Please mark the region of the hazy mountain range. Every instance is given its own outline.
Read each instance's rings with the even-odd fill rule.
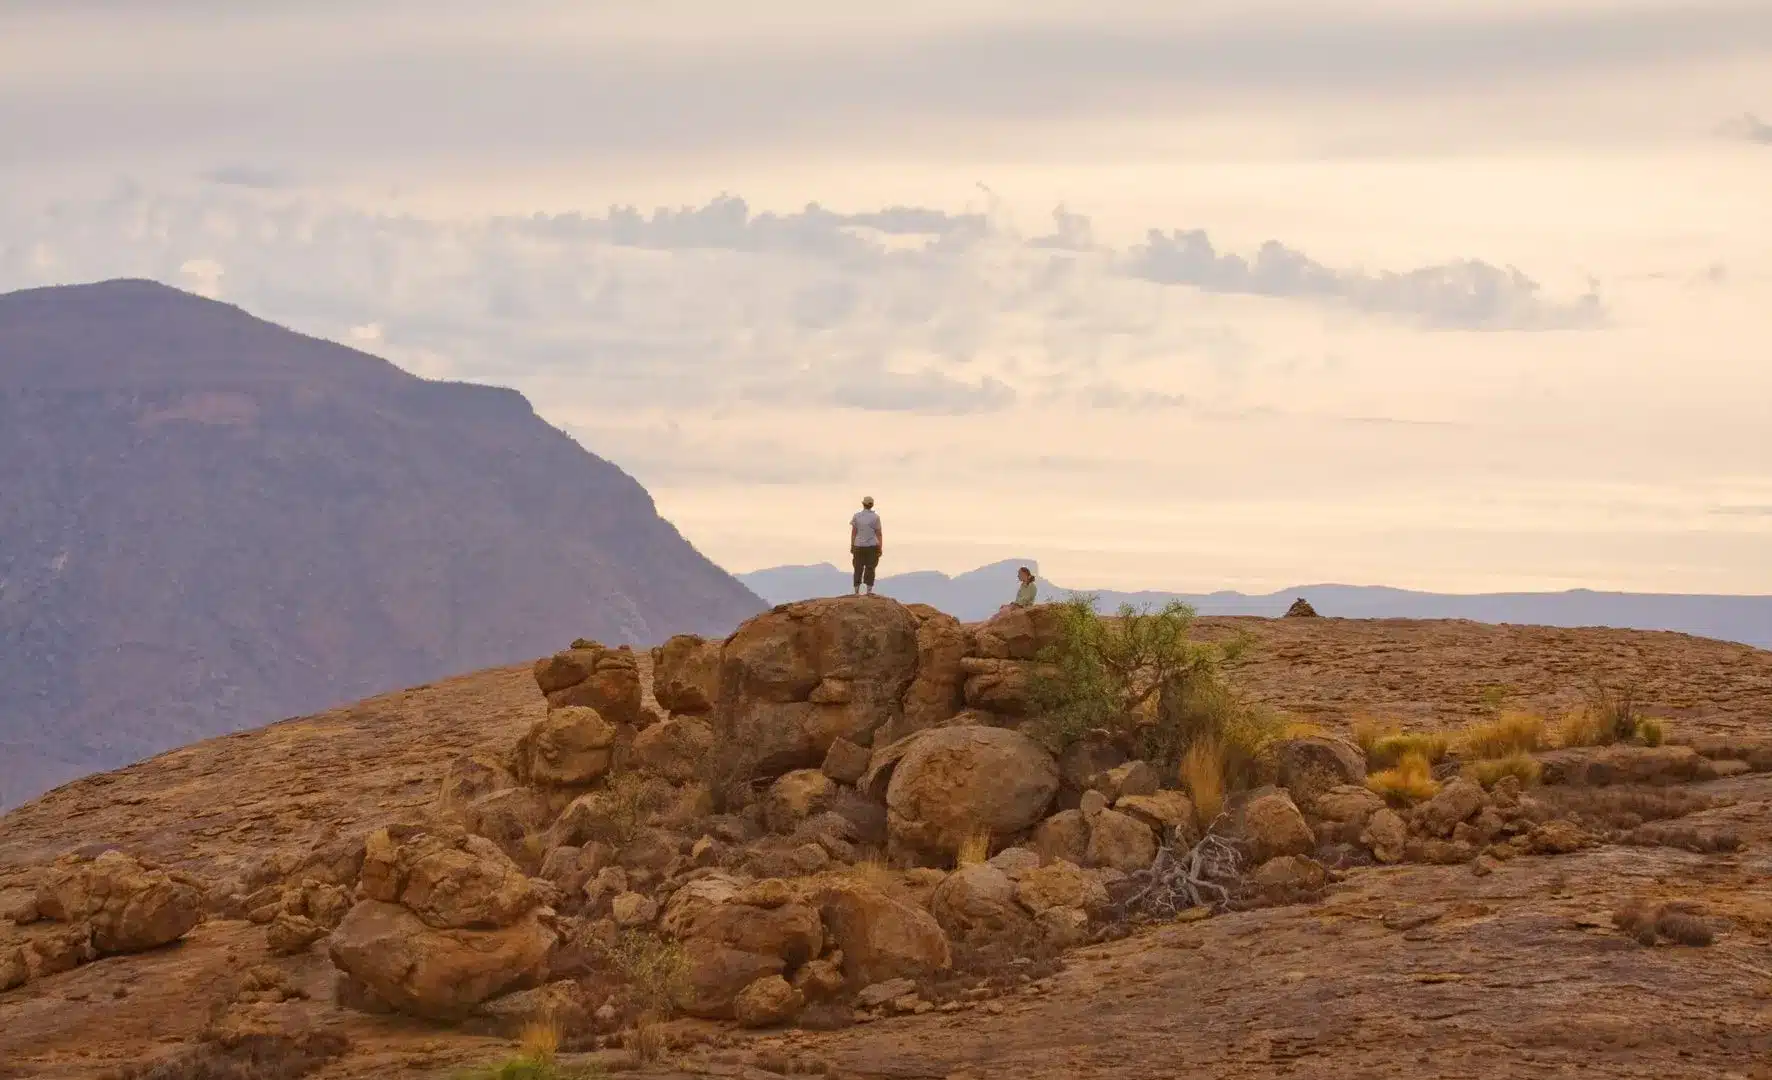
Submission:
[[[681,630],[723,635],[764,604],[663,521],[640,483],[541,420],[515,390],[420,379],[377,357],[284,330],[233,307],[145,281],[117,281],[0,295],[0,807],[87,771],[118,766],[186,742],[462,672],[538,656],[582,636],[647,645]]]
[[[1043,599],[1060,598],[1074,591],[1097,593],[1104,610],[1125,603],[1159,605],[1171,599],[1185,601],[1203,615],[1280,616],[1296,598],[1306,598],[1323,617],[1468,619],[1480,622],[1670,630],[1772,649],[1772,596],[1725,596],[1599,592],[1582,590],[1549,593],[1437,594],[1382,587],[1329,584],[1302,585],[1261,596],[1225,591],[1202,594],[1074,589],[1038,579]],[[933,570],[881,576],[876,590],[905,602],[925,602],[967,620],[984,619],[1015,595],[1017,566],[1039,567],[1033,559],[1001,561],[954,577]],[[772,603],[847,593],[851,588],[850,572],[830,564],[776,567],[737,575],[742,582]]]

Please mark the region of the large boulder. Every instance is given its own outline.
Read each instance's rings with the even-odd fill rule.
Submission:
[[[790,772],[777,779],[765,795],[762,804],[765,823],[772,831],[784,834],[793,832],[801,823],[826,806],[837,790],[836,784],[821,769],[802,769]]]
[[[720,688],[715,727],[743,773],[769,778],[797,768],[818,768],[837,737],[868,746],[881,727],[890,727],[901,715],[903,696],[917,674],[917,618],[902,605],[886,599],[837,598],[784,605],[746,622],[728,639],[722,653]]]
[[[802,993],[779,975],[769,975],[756,980],[739,993],[734,1002],[734,1017],[742,1028],[763,1028],[781,1025],[792,1019],[805,1003]]]
[[[1086,860],[1090,837],[1089,823],[1080,809],[1064,810],[1048,818],[1040,824],[1031,838],[1030,847],[1044,861],[1063,860],[1081,865]]]
[[[891,838],[899,846],[930,854],[953,855],[968,837],[984,830],[997,839],[1022,832],[1040,820],[1059,789],[1059,771],[1052,757],[1034,740],[1008,729],[966,726],[941,728],[923,733],[904,755],[894,771],[886,794]]]
[[[642,715],[643,689],[636,656],[628,646],[611,650],[593,642],[538,661],[535,666],[536,680],[551,707],[580,706],[594,709],[611,723],[640,726]]]
[[[974,629],[975,655],[989,659],[1034,660],[1048,647],[1056,645],[1063,639],[1064,611],[1062,605],[1037,605],[1027,608],[1017,608],[1000,614]]]
[[[403,905],[424,924],[435,929],[480,929],[509,926],[543,902],[532,881],[499,849],[483,837],[411,824],[390,826],[371,833],[366,842],[366,853],[360,886],[363,895],[372,900]]]
[[[1325,736],[1303,736],[1279,740],[1274,747],[1274,757],[1279,785],[1288,791],[1296,804],[1306,811],[1311,811],[1318,796],[1341,785],[1359,785],[1365,782],[1367,767],[1365,753],[1357,746],[1344,740]]]
[[[180,939],[202,919],[203,891],[187,878],[148,866],[118,850],[108,850],[91,859],[74,856],[59,860],[50,870],[38,895],[37,908],[42,916],[64,922],[90,924],[92,946],[101,953],[126,953],[155,948]]]
[[[719,696],[722,642],[707,640],[695,635],[676,635],[652,651],[653,675],[653,693],[660,705],[673,714],[703,715],[712,713]]]
[[[808,903],[792,900],[777,904],[745,903],[743,891],[726,879],[712,878],[690,883],[671,896],[659,925],[666,934],[682,942],[699,941],[710,942],[739,951],[773,957],[785,967],[796,967],[819,955],[824,945],[824,930],[818,912]],[[705,882],[713,883],[696,889]]]
[[[1019,904],[1037,916],[1053,908],[1072,909],[1092,913],[1106,908],[1110,900],[1105,886],[1094,876],[1068,861],[1058,860],[1028,873],[1017,883],[1016,896]]]
[[[946,933],[955,940],[996,935],[1025,925],[1028,917],[1017,907],[1015,882],[1001,869],[988,863],[967,865],[946,877],[930,896],[929,910]]]
[[[911,609],[918,619],[916,637],[917,661],[914,679],[904,694],[901,715],[876,736],[883,742],[892,742],[912,732],[942,725],[952,718],[962,708],[965,677],[960,665],[972,646],[971,635],[964,625],[950,615],[914,604]]]
[[[1087,864],[1094,867],[1106,867],[1130,873],[1148,868],[1156,857],[1158,846],[1157,836],[1151,828],[1133,816],[1104,808],[1089,821],[1090,835],[1085,854]]]
[[[1139,820],[1156,832],[1159,837],[1169,837],[1178,828],[1181,833],[1180,839],[1185,841],[1194,833],[1195,811],[1191,801],[1184,792],[1164,788],[1150,795],[1124,795],[1114,803],[1114,809]]]
[[[545,717],[535,722],[517,744],[512,754],[512,772],[523,782],[538,785],[568,787],[590,784],[608,772],[613,762],[618,730],[597,709],[581,706],[551,708]]]
[[[1437,794],[1417,808],[1416,812],[1423,828],[1432,836],[1449,837],[1457,825],[1477,815],[1487,803],[1483,788],[1475,781],[1461,777],[1443,786]]]
[[[897,978],[917,979],[946,970],[952,965],[948,940],[939,923],[927,911],[899,900],[863,882],[848,878],[830,877],[818,879],[808,897],[817,906],[830,940],[842,951],[844,976],[853,989]]]
[[[679,985],[674,988],[677,1005],[689,1015],[708,1019],[734,1019],[737,998],[759,979],[783,974],[786,965],[779,957],[732,948],[713,940],[698,938],[684,943],[685,972]]]
[[[334,965],[369,989],[379,999],[408,1014],[438,1019],[452,1019],[506,990],[539,983],[545,976],[548,956],[557,943],[557,935],[544,918],[545,909],[534,909],[509,925],[483,930],[433,927],[404,906],[371,899],[357,904],[330,937],[328,951]]]
[[[1316,837],[1296,805],[1284,791],[1269,790],[1255,793],[1244,806],[1241,816],[1241,831],[1251,850],[1252,857],[1257,864],[1278,856],[1307,854],[1316,847]]]

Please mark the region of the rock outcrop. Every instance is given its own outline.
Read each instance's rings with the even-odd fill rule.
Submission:
[[[775,777],[795,768],[819,768],[837,737],[862,746],[873,745],[875,732],[892,726],[902,716],[902,698],[917,674],[917,619],[901,604],[840,598],[785,605],[745,622],[726,642],[721,657],[721,677],[715,727],[741,773],[756,777]]]
[[[557,940],[552,914],[534,884],[495,846],[482,837],[421,825],[398,825],[378,830],[368,838],[360,888],[365,899],[352,908],[332,934],[327,949],[332,962],[377,1000],[414,1016],[454,1018],[500,992],[533,984],[545,977],[547,959]]]

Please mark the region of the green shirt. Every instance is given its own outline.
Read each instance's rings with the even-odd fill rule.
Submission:
[[[1036,593],[1036,582],[1028,581],[1020,586],[1013,602],[1015,607],[1029,607],[1035,603]]]

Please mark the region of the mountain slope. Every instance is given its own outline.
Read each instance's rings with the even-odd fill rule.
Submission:
[[[1202,615],[1279,616],[1298,597],[1306,597],[1321,615],[1351,618],[1468,619],[1481,622],[1557,626],[1593,626],[1674,631],[1772,649],[1772,596],[1730,596],[1620,593],[1577,590],[1555,593],[1437,594],[1381,587],[1322,584],[1301,586],[1259,596],[1229,591],[1200,594],[1093,590],[1108,611],[1123,603],[1158,605],[1173,599],[1186,602]],[[881,577],[877,590],[903,602],[926,602],[964,619],[983,619],[1014,595],[1016,567],[1039,565],[1025,559],[999,562],[953,577],[928,570]],[[850,588],[849,573],[831,564],[769,568],[739,575],[739,579],[771,603],[840,594]],[[1074,591],[1040,578],[1041,597],[1055,599]]]
[[[514,390],[421,380],[378,358],[287,331],[227,306],[148,282],[122,281],[0,295],[0,699],[0,806],[81,772],[122,764],[174,745],[456,672],[528,658],[582,634],[612,642],[651,643],[680,630],[722,634],[763,605],[754,595],[696,551],[661,517],[639,483],[540,420]]]

